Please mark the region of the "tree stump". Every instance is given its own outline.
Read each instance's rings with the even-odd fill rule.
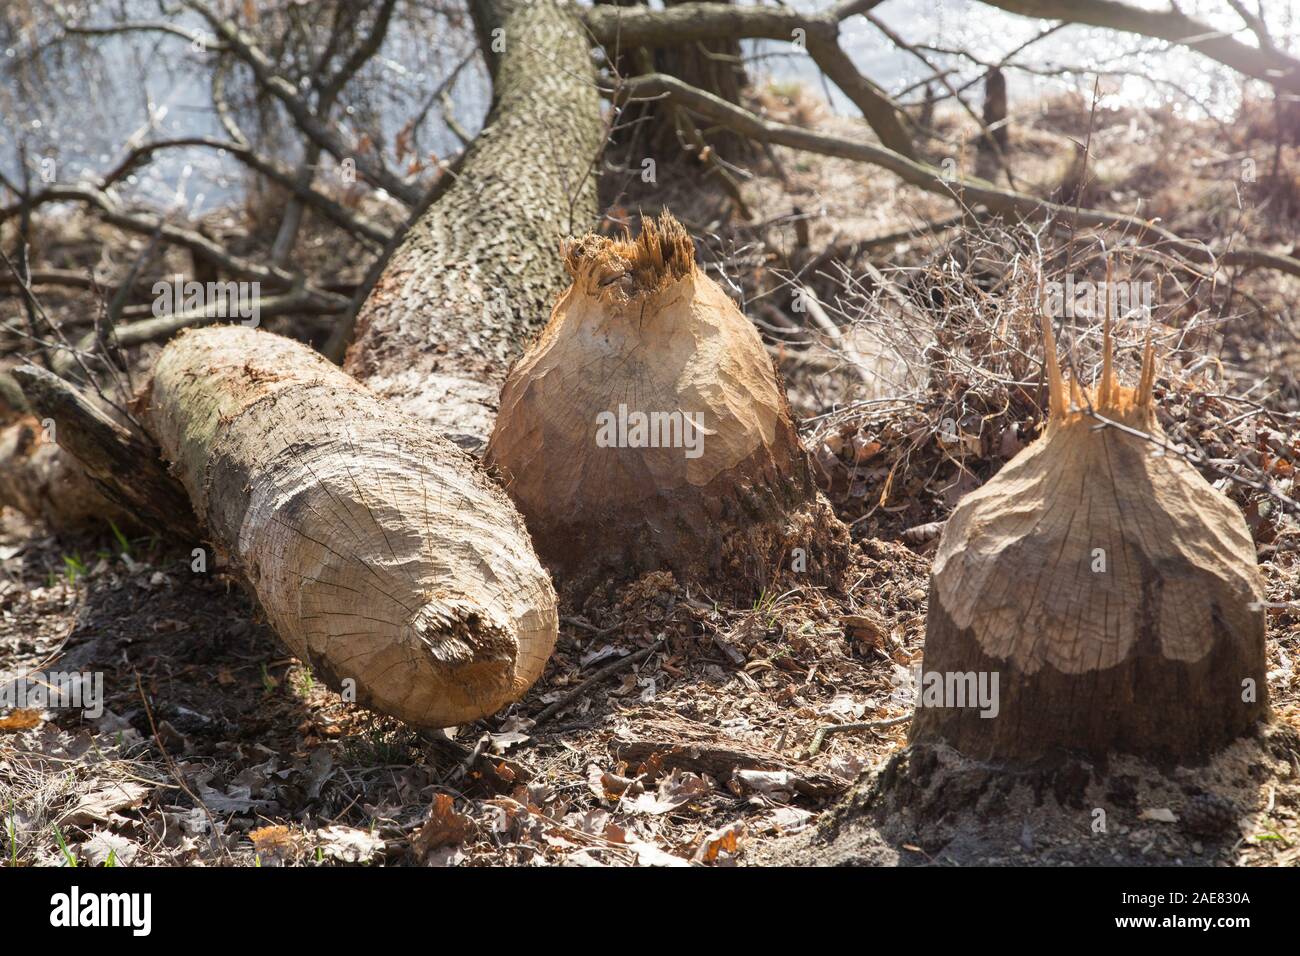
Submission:
[[[523,513],[539,553],[562,581],[590,584],[603,574],[616,578],[668,568],[681,580],[711,580],[750,597],[766,586],[780,568],[811,573],[808,580],[832,580],[847,560],[848,534],[817,490],[781,381],[756,331],[721,288],[696,267],[692,239],[669,214],[647,222],[635,242],[589,236],[568,246],[564,261],[573,281],[556,306],[546,329],[508,376],[486,460],[501,470],[507,489]]]
[[[1100,418],[1165,441],[1153,405],[1154,357],[1149,343],[1137,390],[1116,384],[1108,332],[1101,384],[1085,392],[1072,381],[1072,407],[1068,410],[1049,320],[1045,319],[1052,411],[1046,433],[958,506],[944,529],[932,571],[924,660],[911,741],[944,742],[969,757],[1025,763],[1060,751],[1079,751],[1098,758],[1117,750],[1163,761],[1198,761],[1248,731],[1267,715],[1263,591],[1251,537],[1239,509],[1204,480],[1186,460]],[[968,699],[980,679],[997,690],[995,706],[982,708]],[[955,700],[964,689],[967,707]]]

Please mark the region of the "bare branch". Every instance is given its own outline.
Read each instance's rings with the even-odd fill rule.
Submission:
[[[122,326],[115,330],[114,337],[119,348],[167,338],[182,329],[212,324],[230,317],[227,303],[223,300],[217,300],[197,309],[187,310],[137,322]],[[346,310],[351,300],[341,296],[300,287],[282,294],[261,297],[249,305],[261,319],[289,313],[302,314],[336,314]],[[89,351],[96,343],[93,333],[81,339],[76,348],[83,352]]]
[[[139,145],[130,150],[114,169],[103,177],[102,188],[107,188],[122,179],[159,150],[183,147],[200,147],[225,151],[240,162],[290,191],[294,196],[316,209],[325,217],[348,232],[380,244],[386,243],[391,236],[391,231],[356,213],[351,212],[289,171],[258,154],[244,141],[227,141],[205,136],[194,136],[170,139]]]
[[[378,52],[386,36],[393,12],[396,5],[396,0],[383,0],[375,17],[374,25],[365,40],[354,49],[345,62],[320,90],[320,101],[324,104],[332,104],[344,87],[369,60]]]
[[[283,104],[297,127],[309,138],[340,161],[350,158],[355,163],[357,171],[368,180],[408,205],[418,204],[422,190],[391,173],[359,151],[352,149],[335,134],[300,95],[295,85],[277,72],[270,58],[256,43],[252,37],[231,20],[219,16],[205,4],[192,0],[185,0],[185,5],[203,17],[234,54],[251,69],[259,85]]]
[[[1013,215],[1028,221],[1048,221],[1085,227],[1119,229],[1134,241],[1156,242],[1195,262],[1251,268],[1269,268],[1300,277],[1300,259],[1259,249],[1229,249],[1216,252],[1203,243],[1182,238],[1150,221],[1131,216],[1088,209],[1074,209],[1018,192],[1002,189],[984,180],[972,178],[947,179],[941,170],[874,144],[848,140],[765,119],[668,75],[653,74],[626,80],[623,88],[632,96],[666,96],[708,118],[755,139],[832,156],[871,163],[893,172],[906,182],[965,206],[982,205],[994,212]]]
[[[598,5],[585,13],[585,23],[596,40],[611,50],[641,46],[662,46],[717,39],[769,39],[788,42],[804,39],[807,51],[821,69],[857,107],[884,144],[904,155],[913,156],[912,140],[903,127],[904,112],[877,85],[862,75],[839,44],[839,21],[834,14],[805,15],[786,8],[762,7],[742,7],[719,3],[686,3],[659,10]],[[862,4],[848,4],[857,13]]]
[[[219,43],[214,42],[213,38],[166,21],[141,21],[101,26],[93,25],[64,23],[63,28],[66,33],[75,35],[98,36],[143,32],[158,32],[173,35],[208,51],[224,52],[227,48]]]
[[[1254,48],[1183,13],[1175,7],[1165,10],[1142,9],[1117,0],[983,0],[988,4],[1016,14],[1113,29],[1165,40],[1192,49],[1245,75],[1293,93],[1300,93],[1300,60],[1275,49]]]

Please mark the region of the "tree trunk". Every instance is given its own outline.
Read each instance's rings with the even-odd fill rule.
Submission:
[[[708,39],[692,39],[676,45],[615,51],[613,43],[607,53],[622,77],[657,71],[674,76],[691,85],[711,92],[729,102],[740,104],[742,91],[749,81],[742,59],[739,38],[732,36]],[[636,130],[643,122],[647,131],[643,133],[647,156],[662,162],[681,159],[684,146],[694,146],[694,129],[686,129],[691,120],[676,105],[652,102],[630,104],[620,121]],[[700,137],[713,151],[727,160],[736,161],[750,156],[754,150],[750,141],[725,128]],[[599,0],[614,6],[642,6],[640,0],[630,3],[619,0]],[[664,0],[666,9],[682,6],[694,0]]]
[[[986,72],[984,79],[983,124],[989,132],[981,135],[977,141],[977,160],[976,173],[979,177],[995,181],[999,170],[1007,159],[1010,145],[1007,123],[1007,90],[1005,76],[998,67],[990,67]]]
[[[314,351],[276,335],[235,326],[185,332],[162,351],[143,402],[148,426],[188,492],[213,541],[246,577],[281,640],[330,686],[363,705],[421,727],[446,727],[486,716],[522,695],[541,673],[557,635],[555,595],[515,508],[472,458],[445,441],[426,422],[400,414]]]
[[[409,231],[359,313],[344,368],[402,409],[429,421],[465,447],[479,447],[490,433],[501,383],[511,363],[544,322],[565,281],[557,248],[563,235],[587,230],[596,218],[596,163],[602,144],[602,120],[588,40],[572,10],[551,0],[509,4],[475,3],[476,21],[487,43],[505,44],[495,57],[495,100],[483,131],[473,143],[454,184]]]

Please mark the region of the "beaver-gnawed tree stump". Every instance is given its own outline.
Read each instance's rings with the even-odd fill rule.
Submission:
[[[781,381],[756,331],[724,291],[696,266],[692,240],[667,213],[657,222],[648,219],[635,242],[590,236],[567,245],[563,255],[573,283],[560,298],[541,337],[512,370],[505,385],[486,460],[501,470],[507,490],[524,516],[539,553],[561,582],[580,591],[600,581],[669,568],[681,581],[708,581],[733,594],[756,595],[780,569],[806,573],[808,582],[832,582],[846,563],[850,547],[847,532],[819,493]]]
[[[1123,751],[1162,761],[1196,761],[1244,734],[1267,715],[1263,591],[1252,540],[1241,512],[1180,456],[1162,452],[1163,435],[1153,407],[1154,356],[1148,344],[1137,389],[1117,385],[1108,322],[1101,383],[1085,393],[1073,380],[1068,410],[1049,320],[1044,319],[1051,405],[1045,434],[957,507],[943,533],[932,571],[922,684],[912,730],[912,742],[945,742],[971,758],[1026,762],[1057,752],[1074,751],[1096,756]],[[996,707],[956,706],[936,688],[972,686],[968,675],[997,676]]]

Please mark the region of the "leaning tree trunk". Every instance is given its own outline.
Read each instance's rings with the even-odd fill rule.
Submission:
[[[148,425],[187,491],[212,540],[248,579],[280,639],[327,683],[364,705],[421,727],[447,727],[485,716],[521,696],[541,673],[557,635],[555,595],[516,510],[478,464],[421,420],[399,413],[318,354],[297,343],[260,331],[230,326],[191,331],[171,342],[159,358],[142,404]]]
[[[455,182],[409,231],[357,316],[354,340],[345,357],[344,369],[407,411],[432,422],[465,447],[478,447],[490,434],[499,389],[510,364],[545,321],[553,300],[566,284],[557,251],[562,236],[586,230],[596,218],[596,163],[602,146],[602,120],[588,40],[571,10],[551,0],[504,4],[480,1],[475,6],[480,31],[491,44],[494,29],[505,48],[493,59],[495,100],[484,129],[470,148]]]
[[[1071,409],[1056,359],[1049,318],[1045,320],[1052,412],[1045,433],[986,484],[963,500],[947,523],[933,564],[922,675],[912,729],[912,743],[945,742],[968,757],[1022,765],[1069,751],[1100,759],[1116,751],[1167,761],[1198,761],[1247,732],[1267,715],[1264,594],[1252,540],[1241,512],[1175,453],[1159,454],[1140,434],[1165,442],[1151,397],[1156,367],[1149,344],[1138,389],[1121,388],[1114,377],[1108,320],[1103,373],[1098,388],[1085,391],[1071,381]]]

